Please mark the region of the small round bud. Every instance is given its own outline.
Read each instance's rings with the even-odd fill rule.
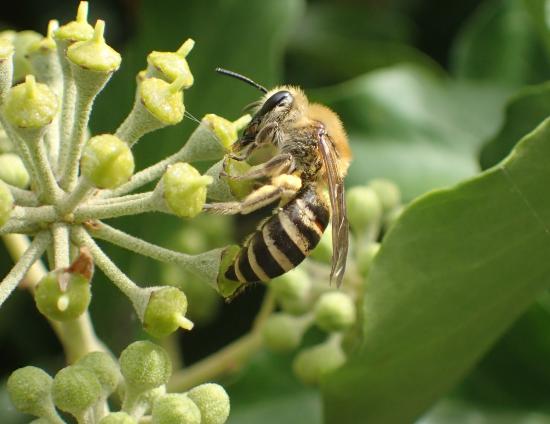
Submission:
[[[11,153],[0,154],[0,179],[11,185],[21,188],[27,187],[29,183],[29,174],[22,161],[18,155]]]
[[[79,360],[75,364],[87,368],[93,372],[102,386],[104,396],[107,396],[114,392],[120,382],[121,378],[119,367],[116,361],[108,354],[104,352],[92,352],[87,354]]]
[[[208,383],[196,387],[187,392],[187,396],[196,404],[200,411],[201,417],[201,424],[222,424],[227,421],[230,411],[230,400],[224,388],[218,384]]]
[[[164,287],[151,293],[149,301],[145,310],[143,325],[145,330],[150,334],[158,338],[166,337],[175,331],[180,327],[184,329],[189,330],[193,328],[193,323],[185,317],[187,310],[187,299],[184,293],[175,287]]]
[[[351,227],[357,232],[364,232],[369,226],[380,223],[380,221],[382,214],[382,205],[377,194],[372,188],[360,186],[356,186],[347,191],[346,196],[347,210],[347,214]]]
[[[176,52],[160,52],[154,51],[149,54],[147,58],[148,63],[151,68],[156,70],[159,72],[151,73],[147,76],[152,76],[156,77],[159,74],[169,82],[175,81],[178,77],[183,76],[184,78],[184,82],[182,88],[186,89],[193,85],[194,79],[187,62],[186,57],[194,46],[194,41],[188,38]]]
[[[58,271],[52,271],[44,276],[40,281],[36,287],[35,294],[35,302],[39,311],[48,318],[54,320],[61,321],[74,320],[87,310],[91,300],[90,280],[79,274],[75,274]],[[65,290],[61,290],[64,284],[66,284]],[[65,278],[68,282],[64,283]]]
[[[23,368],[18,369],[11,374],[7,382],[7,389],[12,403],[18,411],[40,417],[47,414],[53,407],[50,391],[52,386],[52,377],[38,367],[28,366]]]
[[[300,269],[293,269],[270,282],[270,287],[276,300],[280,304],[284,311],[293,314],[299,314],[304,312],[308,309],[312,285],[311,280],[306,272]]]
[[[315,321],[318,327],[328,332],[342,331],[350,327],[355,322],[356,314],[355,306],[350,296],[344,293],[335,291],[322,294],[315,306]]]
[[[185,83],[185,77],[180,75],[174,82],[170,83],[158,78],[147,78],[140,83],[139,88],[139,93],[141,101],[148,111],[157,119],[165,125],[174,125],[180,122],[183,118],[185,109],[183,101],[183,94],[181,90]]]
[[[224,171],[229,177],[226,178],[229,189],[232,195],[237,199],[243,199],[254,190],[254,180],[250,180],[246,179],[242,180],[231,178],[245,174],[252,167],[244,161],[240,161],[229,158],[226,158],[223,163],[223,167]]]
[[[121,371],[127,385],[137,392],[143,392],[147,390],[153,389],[167,383],[172,371],[172,367],[170,359],[166,351],[161,347],[149,341],[139,341],[131,344],[122,352],[119,360]]]
[[[2,227],[9,219],[13,209],[14,205],[14,199],[8,186],[2,181],[0,181],[0,227]]]
[[[125,412],[114,412],[108,414],[99,421],[99,424],[137,424],[136,420]]]
[[[302,323],[292,316],[284,313],[278,313],[271,315],[266,321],[262,333],[264,343],[269,350],[276,352],[286,352],[291,351],[298,347],[302,338],[304,330]]]
[[[76,19],[61,27],[54,33],[55,38],[59,40],[66,40],[70,42],[90,40],[94,34],[94,28],[87,22],[88,8],[88,1],[80,1],[78,9]]]
[[[394,208],[400,204],[401,200],[401,194],[399,189],[397,185],[391,181],[384,179],[374,179],[369,182],[368,187],[375,191],[383,207],[384,211],[388,211]]]
[[[103,20],[98,20],[95,27],[93,37],[86,41],[82,41],[75,43],[68,48],[67,53],[67,57],[72,63],[85,69],[97,72],[110,73],[115,71],[119,68],[121,61],[121,55],[105,43],[104,35],[105,23]]]
[[[195,403],[185,395],[181,394],[168,394],[161,397],[154,403],[152,411],[152,424],[174,424],[178,423],[193,424],[201,424],[201,414],[199,409]]]
[[[55,405],[61,410],[69,413],[78,418],[89,408],[95,404],[101,398],[101,385],[94,373],[87,368],[73,365],[62,369],[55,375],[53,383],[52,392]]]
[[[251,120],[251,115],[245,115],[233,122],[214,114],[208,114],[203,117],[202,122],[208,125],[217,137],[223,146],[227,149],[238,139],[238,131],[242,130]]]
[[[55,52],[57,47],[53,38],[53,33],[59,28],[59,24],[57,20],[49,20],[48,27],[47,36],[43,38],[32,43],[29,47],[27,55],[30,59],[33,56]]]
[[[106,188],[113,189],[128,181],[134,171],[134,160],[133,155],[128,145],[114,135],[105,134],[93,137],[89,140],[84,149],[81,161],[81,166],[82,174],[98,188]]]
[[[197,215],[201,212],[206,200],[207,191],[206,186],[212,183],[212,177],[208,176],[201,176],[199,172],[193,167],[186,163],[179,162],[173,165],[169,166],[162,178],[164,197],[167,205],[172,212],[181,217],[187,217],[191,218]]]
[[[11,88],[7,94],[3,110],[8,121],[13,125],[20,128],[40,128],[50,123],[54,118],[58,108],[58,101],[56,95],[51,91],[47,85],[36,82],[33,75],[27,75],[25,82]]]
[[[322,376],[335,370],[345,363],[346,357],[339,344],[329,342],[302,350],[296,357],[293,362],[293,370],[297,377],[305,384],[315,385],[319,383]]]
[[[357,264],[358,270],[363,277],[367,277],[366,276],[373,260],[380,248],[380,243],[371,243],[365,248],[360,251],[357,260]]]

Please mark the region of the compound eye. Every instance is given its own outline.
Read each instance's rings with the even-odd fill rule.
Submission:
[[[293,101],[293,97],[290,92],[286,91],[279,91],[266,100],[262,107],[258,113],[260,116],[274,109],[278,106],[284,106],[288,105]]]

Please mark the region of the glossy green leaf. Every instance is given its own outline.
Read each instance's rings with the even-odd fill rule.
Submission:
[[[480,161],[482,168],[486,169],[494,165],[504,158],[512,149],[519,139],[531,131],[547,117],[550,116],[550,83],[525,88],[509,100],[506,109],[504,122],[497,134],[488,141],[481,151]]]
[[[550,18],[549,20],[550,2],[547,0],[523,0],[524,3],[527,10],[530,14],[535,24],[540,36],[545,44],[547,53],[550,54]]]
[[[539,83],[546,80],[550,71],[550,57],[531,16],[525,5],[525,1],[509,0],[486,0],[480,7],[465,26],[458,38],[452,54],[454,74],[460,77],[497,82],[502,84],[515,86],[532,83]],[[544,13],[540,18],[545,20],[547,13]]]
[[[370,422],[387,424],[411,422],[425,411],[433,402],[456,384],[480,357],[550,283],[550,197],[547,192],[550,181],[550,168],[547,161],[550,156],[550,118],[521,141],[507,159],[497,166],[453,188],[429,193],[411,204],[388,233],[366,281],[364,308],[364,339],[362,345],[343,368],[326,379],[324,386],[326,416],[328,421],[341,424]]]
[[[368,179],[380,177],[389,178],[399,185],[407,200],[432,189],[455,183],[478,172],[478,153],[481,143],[495,131],[500,122],[500,109],[507,92],[489,85],[479,85],[442,78],[425,69],[413,66],[397,66],[392,68],[372,72],[340,85],[314,91],[311,98],[328,105],[339,113],[350,136],[354,155],[347,180],[350,185],[365,183]]]

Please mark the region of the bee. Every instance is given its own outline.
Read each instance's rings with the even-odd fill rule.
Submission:
[[[332,110],[320,104],[310,103],[302,90],[297,87],[285,85],[269,90],[246,77],[228,70],[217,68],[217,72],[240,79],[260,90],[265,94],[255,106],[255,112],[251,121],[233,146],[230,155],[233,159],[244,160],[263,147],[274,148],[275,153],[262,163],[252,167],[243,175],[226,177],[243,180],[268,181],[252,192],[241,201],[206,204],[205,209],[211,212],[223,214],[246,214],[272,204],[276,204],[272,215],[259,224],[255,232],[246,238],[234,260],[225,273],[227,279],[243,283],[266,282],[291,270],[301,263],[317,245],[332,216],[332,265],[330,279],[340,286],[345,272],[348,247],[348,226],[344,193],[344,180],[351,158],[351,154],[345,131],[339,118]],[[329,199],[328,203],[323,189],[328,187]]]

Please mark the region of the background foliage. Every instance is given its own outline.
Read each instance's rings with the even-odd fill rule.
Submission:
[[[499,163],[520,140],[549,116],[550,31],[545,0],[496,0],[447,2],[433,0],[341,1],[270,0],[144,1],[140,3],[92,1],[91,19],[101,16],[110,24],[106,33],[123,55],[123,65],[96,104],[91,126],[94,133],[114,130],[132,106],[135,73],[144,67],[146,54],[152,50],[171,51],[189,36],[198,42],[189,59],[196,83],[186,94],[187,110],[199,118],[207,111],[236,119],[244,106],[257,98],[256,91],[215,74],[216,65],[239,71],[268,86],[283,82],[303,85],[310,97],[334,108],[343,117],[355,153],[347,184],[361,184],[374,177],[388,177],[398,183],[407,202],[428,192],[471,179],[449,190],[432,192],[414,201],[386,240],[367,282],[365,336],[363,345],[345,369],[325,379],[322,399],[316,390],[302,387],[290,373],[288,357],[262,353],[228,385],[232,402],[231,423],[320,423],[323,403],[327,422],[411,422],[443,396],[420,423],[550,422],[550,303],[544,291],[548,284],[548,215],[548,123],[538,129],[505,164],[478,176],[481,171]],[[11,369],[31,363],[55,371],[64,361],[54,337],[25,294],[11,297],[0,312],[1,378],[5,378]],[[257,287],[221,310],[222,318],[180,337],[185,362],[192,363],[248,329],[263,292]],[[92,313],[99,335],[116,352],[141,335],[126,300],[99,276],[95,279]],[[4,26],[43,31],[50,16],[66,21],[73,12],[64,2],[25,2],[13,6],[22,8],[2,17]],[[196,124],[191,121],[149,135],[137,147],[137,165],[141,168],[176,150]],[[153,242],[178,244],[172,233],[186,224],[171,218],[141,217],[116,224]],[[111,253],[120,266],[142,281],[159,281],[158,266],[113,249]],[[183,247],[193,250],[239,238],[252,223],[241,221],[234,232],[206,234],[214,224],[198,225],[203,236]],[[10,263],[4,250],[0,255],[1,272],[7,272]],[[1,393],[0,410],[6,410],[6,397]]]

